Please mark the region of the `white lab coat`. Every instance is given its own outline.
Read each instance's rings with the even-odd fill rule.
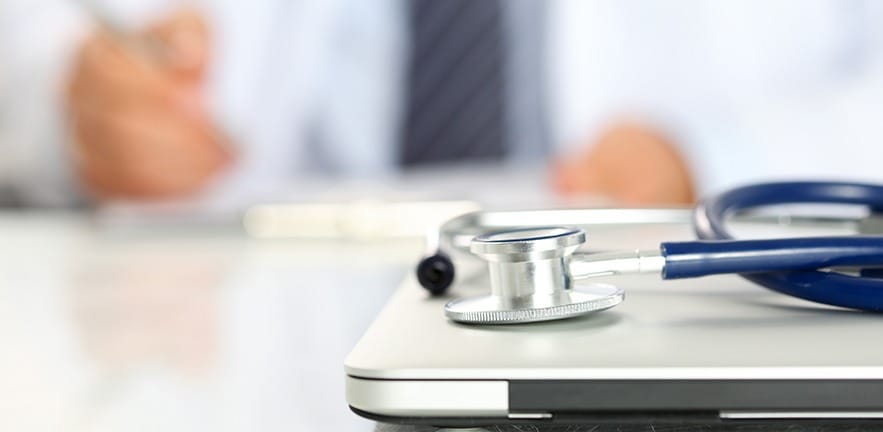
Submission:
[[[621,116],[657,124],[677,139],[695,172],[702,192],[743,182],[784,177],[827,177],[883,180],[877,161],[883,156],[883,31],[883,3],[835,0],[710,2],[691,0],[657,2],[638,0],[554,0],[546,3],[546,57],[542,59],[551,138],[557,152],[575,151],[588,143],[609,122]],[[218,189],[285,184],[316,173],[315,166],[341,175],[372,176],[394,169],[396,139],[400,124],[406,41],[400,0],[251,1],[207,0],[202,5],[214,30],[216,58],[209,82],[211,105],[218,119],[242,146],[237,170],[219,184]],[[5,0],[0,6],[0,114],[0,143],[4,156],[0,170],[37,201],[56,202],[72,193],[59,94],[73,50],[88,28],[88,21],[69,0]],[[160,14],[154,1],[110,2],[134,27]]]

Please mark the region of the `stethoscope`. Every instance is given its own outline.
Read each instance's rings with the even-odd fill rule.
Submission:
[[[735,240],[727,228],[727,221],[731,216],[761,207],[786,204],[841,204],[866,206],[872,211],[883,208],[883,186],[840,182],[789,182],[761,184],[737,188],[702,201],[690,212],[674,209],[601,209],[471,213],[452,219],[441,226],[431,247],[434,252],[419,263],[416,274],[420,284],[434,294],[443,293],[454,280],[455,267],[448,251],[467,251],[487,261],[491,294],[452,300],[445,305],[445,313],[452,321],[474,324],[503,324],[553,320],[574,317],[611,308],[624,300],[623,289],[607,284],[579,285],[574,281],[599,276],[655,272],[665,280],[735,273],[750,281],[775,291],[814,302],[866,311],[883,311],[883,279],[878,279],[883,262],[883,236],[865,235],[747,240]],[[688,217],[699,240],[661,243],[659,249],[608,253],[575,253],[586,240],[585,229],[604,223],[683,223]],[[858,271],[857,276],[836,270],[847,267]]]

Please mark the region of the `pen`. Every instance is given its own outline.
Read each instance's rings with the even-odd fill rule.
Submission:
[[[132,49],[137,53],[148,59],[156,61],[164,54],[165,48],[164,44],[149,35],[135,36],[110,13],[97,0],[79,0],[80,4],[100,30],[111,36],[114,40]]]

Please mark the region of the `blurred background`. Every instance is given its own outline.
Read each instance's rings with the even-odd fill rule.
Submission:
[[[245,5],[235,1],[91,0],[3,0],[0,54],[2,181],[6,193],[25,205],[61,205],[224,197],[243,203],[316,192],[342,182],[398,184],[411,172],[466,166],[458,172],[480,175],[517,166],[515,178],[528,175],[551,195],[594,195],[629,204],[687,204],[698,195],[748,181],[803,177],[878,179],[875,155],[883,129],[879,117],[882,89],[880,4],[861,1],[688,2],[508,1],[443,2],[395,0],[361,1],[260,1]]]
[[[883,180],[883,2],[855,0],[757,1],[397,0],[200,0],[0,0],[0,295],[0,381],[8,383],[0,396],[0,428],[7,430],[371,429],[371,424],[347,413],[342,391],[342,358],[422,251],[422,234],[443,218],[478,208],[521,208],[559,206],[684,206],[709,193],[748,182],[787,179]],[[341,260],[359,263],[341,272]]]

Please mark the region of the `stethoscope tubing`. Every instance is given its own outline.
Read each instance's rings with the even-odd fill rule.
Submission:
[[[668,279],[692,278],[711,275],[736,273],[740,274],[763,273],[786,270],[812,270],[824,268],[880,266],[883,261],[883,236],[843,236],[841,237],[817,237],[750,240],[718,240],[662,243],[660,249],[665,261],[662,277]]]
[[[734,189],[701,202],[694,213],[694,229],[699,238],[710,242],[687,242],[682,245],[671,243],[664,247],[675,256],[703,255],[699,261],[673,258],[665,270],[667,278],[682,277],[718,269],[729,267],[744,278],[774,291],[819,303],[867,311],[883,311],[883,279],[867,276],[873,271],[863,271],[861,277],[817,269],[838,266],[858,266],[873,267],[883,265],[883,236],[863,236],[778,239],[733,242],[733,237],[727,228],[727,218],[734,213],[757,207],[786,204],[849,204],[866,206],[873,210],[883,208],[883,186],[842,182],[783,182],[748,186]],[[789,262],[795,264],[794,269],[806,265],[806,269],[764,272],[764,270],[783,266]]]

